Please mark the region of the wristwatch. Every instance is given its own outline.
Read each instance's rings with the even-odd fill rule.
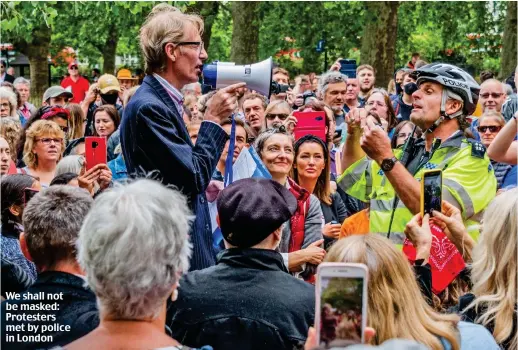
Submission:
[[[381,168],[384,172],[388,172],[392,170],[395,164],[399,161],[396,157],[392,157],[392,158],[383,159],[383,160],[381,163]]]

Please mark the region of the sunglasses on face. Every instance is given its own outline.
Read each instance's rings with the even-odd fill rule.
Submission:
[[[272,121],[276,118],[280,119],[282,121],[286,120],[289,115],[287,114],[267,114],[266,116],[267,120]]]
[[[484,94],[480,94],[480,98],[481,97],[485,99],[489,98],[489,96],[490,96],[495,99],[499,98],[500,97],[504,94],[502,93],[482,93]]]
[[[488,130],[492,133],[498,132],[502,127],[500,126],[478,126],[477,130],[481,133],[485,133],[487,129]]]
[[[72,70],[78,70],[78,67],[77,66],[73,66],[68,69]]]

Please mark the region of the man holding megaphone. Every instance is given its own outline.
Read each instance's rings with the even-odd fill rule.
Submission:
[[[122,148],[129,175],[133,177],[145,176],[154,172],[156,178],[166,185],[175,185],[187,198],[191,209],[196,216],[190,235],[193,251],[191,259],[191,270],[203,269],[215,264],[215,254],[212,247],[212,234],[210,218],[205,192],[218,161],[229,137],[219,123],[229,117],[236,108],[236,90],[243,87],[246,83],[236,83],[221,89],[208,101],[207,107],[195,147],[192,143],[182,118],[183,112],[183,97],[180,91],[184,85],[197,82],[207,56],[201,36],[203,29],[203,20],[195,15],[186,14],[167,4],[159,4],[153,9],[140,31],[140,44],[146,64],[146,77],[126,108],[120,128]]]

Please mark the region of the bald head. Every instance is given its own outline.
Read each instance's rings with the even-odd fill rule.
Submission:
[[[505,88],[504,84],[499,81],[495,79],[488,79],[481,84],[480,92],[479,97],[479,101],[481,105],[484,112],[491,111],[501,112],[502,105],[506,98]]]

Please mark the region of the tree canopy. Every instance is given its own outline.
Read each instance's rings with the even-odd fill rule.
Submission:
[[[430,62],[440,60],[458,64],[477,74],[486,68],[498,72],[516,66],[516,43],[507,45],[511,52],[502,63],[503,32],[506,27],[506,40],[516,40],[516,10],[506,10],[511,3],[502,1],[436,2],[402,2],[389,5],[396,11],[391,20],[395,27],[375,26],[386,17],[374,14],[377,5],[383,11],[388,11],[387,2],[372,3],[359,1],[313,2],[215,2],[176,1],[169,3],[185,11],[198,13],[205,19],[204,40],[208,48],[209,60],[227,61],[232,59],[239,63],[251,63],[273,56],[276,62],[295,74],[324,71],[324,54],[316,51],[317,43],[324,38],[328,57],[327,67],[339,57],[356,59],[360,63],[383,65],[383,71],[390,71],[405,64],[413,52],[419,52],[424,60]],[[123,61],[123,65],[132,68],[143,66],[138,40],[138,32],[147,15],[158,2],[152,1],[123,2],[55,1],[29,2],[1,2],[1,16],[2,41],[12,43],[16,50],[25,54],[41,70],[48,55],[55,58],[66,47],[74,48],[80,62],[87,63],[89,68],[98,67],[104,72],[115,73],[115,56],[133,59]],[[373,50],[378,42],[389,44],[379,46],[394,53],[391,61],[372,62],[377,54]],[[66,65],[58,59],[52,75],[66,74]]]

